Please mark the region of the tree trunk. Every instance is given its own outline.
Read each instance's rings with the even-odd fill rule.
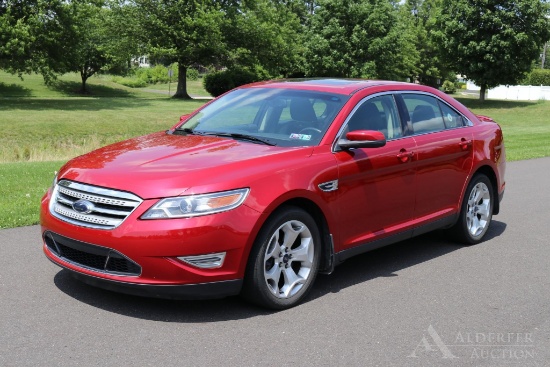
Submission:
[[[481,87],[480,91],[479,100],[483,102],[484,100],[485,102],[485,97],[487,86],[486,84],[482,84]]]
[[[187,92],[186,87],[186,75],[187,67],[182,61],[178,62],[178,80],[176,93],[174,94],[173,98],[188,99],[192,99]]]
[[[86,82],[88,78],[88,76],[85,70],[81,70],[80,74],[81,76],[81,88],[79,92],[79,93],[83,94],[87,94],[88,92],[86,88]]]

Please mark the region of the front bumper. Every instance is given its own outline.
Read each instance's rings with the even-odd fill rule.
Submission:
[[[240,293],[242,286],[242,279],[215,282],[198,284],[172,285],[153,285],[130,283],[108,280],[88,275],[66,268],[70,272],[73,277],[80,281],[89,285],[115,292],[138,296],[156,298],[183,300],[194,300],[213,299],[236,295]]]
[[[249,252],[257,233],[256,225],[262,220],[262,214],[244,205],[227,212],[192,218],[152,220],[139,220],[140,216],[158,200],[146,200],[117,228],[108,230],[80,227],[63,221],[51,215],[48,208],[49,196],[48,192],[42,200],[41,211],[41,222],[43,238],[43,250],[48,259],[65,269],[69,270],[77,279],[94,286],[129,294],[154,297],[181,299],[194,299],[217,298],[236,294],[240,292]],[[129,271],[119,271],[108,259],[104,269],[97,266],[87,266],[88,262],[76,260],[72,257],[62,256],[45,240],[48,234],[61,237],[70,242],[74,250],[74,244],[88,246],[87,253],[103,255],[110,260],[114,255],[117,264],[125,260],[139,267],[131,267]],[[198,268],[177,258],[222,252],[226,254],[222,267],[208,269]]]

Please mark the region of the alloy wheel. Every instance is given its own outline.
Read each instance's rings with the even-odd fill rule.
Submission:
[[[466,221],[467,229],[472,236],[476,237],[483,233],[490,220],[491,200],[490,190],[484,182],[478,182],[472,189],[469,196],[467,204]]]
[[[314,259],[314,241],[310,230],[305,224],[297,220],[291,220],[282,224],[271,236],[264,255],[264,275],[265,281],[269,290],[275,297],[285,299],[293,296],[301,290],[310,275]]]

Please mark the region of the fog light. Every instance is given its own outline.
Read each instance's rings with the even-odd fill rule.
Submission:
[[[199,268],[208,269],[220,268],[223,264],[226,255],[225,251],[221,253],[218,253],[192,256],[176,257],[180,260],[191,265]]]

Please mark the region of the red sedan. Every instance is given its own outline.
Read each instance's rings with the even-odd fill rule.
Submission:
[[[212,298],[240,294],[252,302],[278,310],[296,305],[306,296],[319,272],[328,273],[349,257],[436,229],[448,229],[449,234],[467,245],[481,242],[488,229],[493,215],[498,213],[505,186],[505,151],[501,127],[488,117],[475,115],[456,100],[432,88],[406,83],[377,81],[325,79],[258,83],[240,87],[214,100],[183,119],[172,129],[110,145],[69,161],[58,173],[53,186],[42,199],[41,218],[44,252],[49,259],[88,284],[129,294],[182,299]]]

